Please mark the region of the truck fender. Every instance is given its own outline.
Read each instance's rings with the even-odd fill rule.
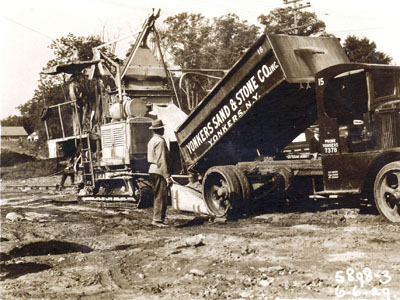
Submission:
[[[400,161],[400,146],[383,152],[376,156],[374,160],[370,164],[368,169],[368,173],[366,174],[362,190],[362,194],[365,196],[373,195],[373,187],[375,179],[379,171],[386,165],[392,162],[396,161]]]

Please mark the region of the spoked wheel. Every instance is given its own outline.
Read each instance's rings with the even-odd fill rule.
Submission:
[[[216,217],[232,216],[232,215],[236,214],[240,204],[241,197],[241,189],[239,180],[233,170],[228,166],[217,166],[209,169],[204,176],[203,185],[203,196],[206,204],[210,212]]]
[[[376,205],[379,212],[387,219],[392,222],[400,222],[400,162],[392,162],[383,167],[379,172],[376,178],[374,186],[374,196]]]

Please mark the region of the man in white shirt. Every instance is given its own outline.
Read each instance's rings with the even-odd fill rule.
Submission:
[[[149,168],[149,175],[152,185],[154,201],[153,202],[153,218],[152,225],[160,227],[168,227],[164,222],[166,213],[168,192],[168,187],[172,182],[170,171],[170,167],[169,151],[165,139],[163,138],[164,130],[164,125],[162,121],[157,119],[153,121],[151,126],[149,128],[153,130],[154,134],[147,146],[147,159],[150,165]]]

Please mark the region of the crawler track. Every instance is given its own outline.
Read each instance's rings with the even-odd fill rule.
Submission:
[[[143,206],[139,201],[135,200],[134,199],[133,197],[129,196],[78,196],[78,203],[86,205],[101,207],[119,207],[142,208]]]
[[[43,190],[54,191],[59,190],[59,186],[57,185],[11,185],[7,184],[9,185],[1,186],[1,190],[3,191],[18,190],[22,191],[39,190]],[[74,186],[67,186],[63,188],[63,190],[68,191],[72,191],[76,189],[76,187]]]
[[[148,207],[149,205],[148,201],[142,203],[131,196],[118,195],[100,196],[81,196],[77,195],[76,198],[79,204],[98,207],[135,208],[139,208]],[[58,185],[11,185],[7,185],[1,186],[1,191],[7,192],[30,191],[41,191],[45,192],[47,191],[51,192],[55,191],[71,193],[76,191],[76,186],[67,186],[60,190]]]

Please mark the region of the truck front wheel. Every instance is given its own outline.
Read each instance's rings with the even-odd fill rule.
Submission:
[[[379,172],[375,180],[374,187],[374,198],[376,206],[381,215],[382,215],[387,219],[392,222],[400,222],[400,162],[396,161],[388,164],[383,167]]]

